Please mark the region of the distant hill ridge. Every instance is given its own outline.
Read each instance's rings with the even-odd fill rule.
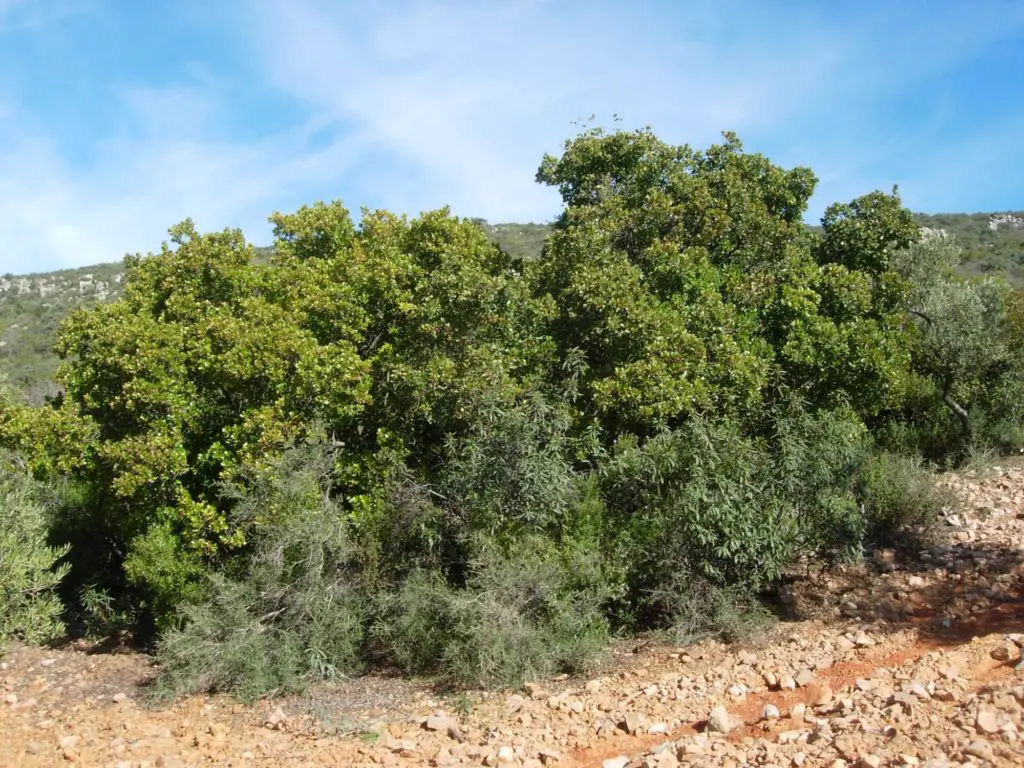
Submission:
[[[60,320],[75,308],[118,298],[123,290],[123,263],[114,262],[71,269],[17,276],[8,273],[0,277],[0,368],[8,373],[9,381],[24,391],[30,399],[37,402],[56,391],[53,379],[59,361],[51,351],[54,336]],[[923,228],[954,238],[966,250],[961,272],[970,276],[1001,273],[1015,285],[1024,285],[1024,210],[994,213],[955,214],[916,214],[915,218]],[[482,219],[474,219],[492,239],[514,257],[528,259],[539,256],[550,225],[531,223],[489,223]],[[266,257],[271,249],[259,248],[260,256]]]
[[[964,260],[960,269],[964,274],[976,276],[988,273],[1003,273],[1008,280],[1016,285],[1024,285],[1024,210],[992,213],[915,214],[915,219],[923,228],[952,237],[964,250]]]

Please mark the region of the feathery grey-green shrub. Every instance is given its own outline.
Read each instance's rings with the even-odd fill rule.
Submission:
[[[0,451],[0,646],[14,637],[29,642],[45,641],[60,635],[64,629],[61,619],[63,606],[55,590],[69,568],[58,562],[67,554],[67,547],[55,548],[47,544],[47,514],[40,497],[38,485],[12,454]]]
[[[265,474],[252,478],[249,486],[230,489],[237,502],[232,520],[246,530],[251,554],[236,574],[212,574],[206,587],[206,599],[185,606],[181,626],[165,632],[158,649],[162,689],[175,692],[230,691],[244,698],[299,690],[308,682],[350,674],[360,669],[366,610],[345,518],[324,489],[330,476],[332,455],[321,443],[292,448]]]
[[[595,550],[560,551],[541,537],[527,537],[504,551],[484,546],[465,587],[454,588],[435,572],[415,571],[382,604],[381,616],[373,631],[385,655],[408,672],[437,674],[454,684],[484,687],[511,686],[555,673],[584,670],[608,639],[608,624],[603,608],[606,597]]]

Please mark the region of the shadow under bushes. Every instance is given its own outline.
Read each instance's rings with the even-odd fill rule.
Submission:
[[[944,645],[960,644],[985,634],[1024,632],[1024,553],[1014,546],[986,543],[954,544],[936,544],[920,551],[884,549],[875,551],[859,563],[826,569],[817,573],[791,573],[769,603],[777,617],[788,622],[817,618],[825,621],[871,625],[875,631],[892,632],[915,629],[924,641]]]

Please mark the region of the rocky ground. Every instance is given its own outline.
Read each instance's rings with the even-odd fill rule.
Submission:
[[[863,766],[1023,766],[1024,668],[1018,669],[1024,628],[1024,463],[973,475],[951,476],[942,481],[959,497],[944,520],[944,543],[906,557],[887,550],[858,566],[796,576],[786,604],[795,620],[781,622],[753,647],[727,647],[711,642],[683,648],[620,646],[603,675],[586,680],[555,679],[529,684],[520,692],[439,697],[427,687],[393,679],[367,678],[318,689],[303,697],[244,706],[222,697],[192,698],[162,707],[148,703],[146,684],[154,671],[145,655],[86,647],[13,649],[0,665],[0,766],[284,766],[435,765],[647,767],[694,766]]]

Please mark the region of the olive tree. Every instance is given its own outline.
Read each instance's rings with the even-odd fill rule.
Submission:
[[[917,332],[913,347],[916,368],[934,380],[942,402],[958,420],[966,438],[974,437],[974,428],[968,405],[1011,358],[1007,306],[1010,291],[1006,285],[995,279],[968,280],[955,274],[954,269],[962,260],[962,252],[953,240],[942,236],[931,236],[912,245],[898,254],[895,265],[911,286],[906,305],[915,322]]]

